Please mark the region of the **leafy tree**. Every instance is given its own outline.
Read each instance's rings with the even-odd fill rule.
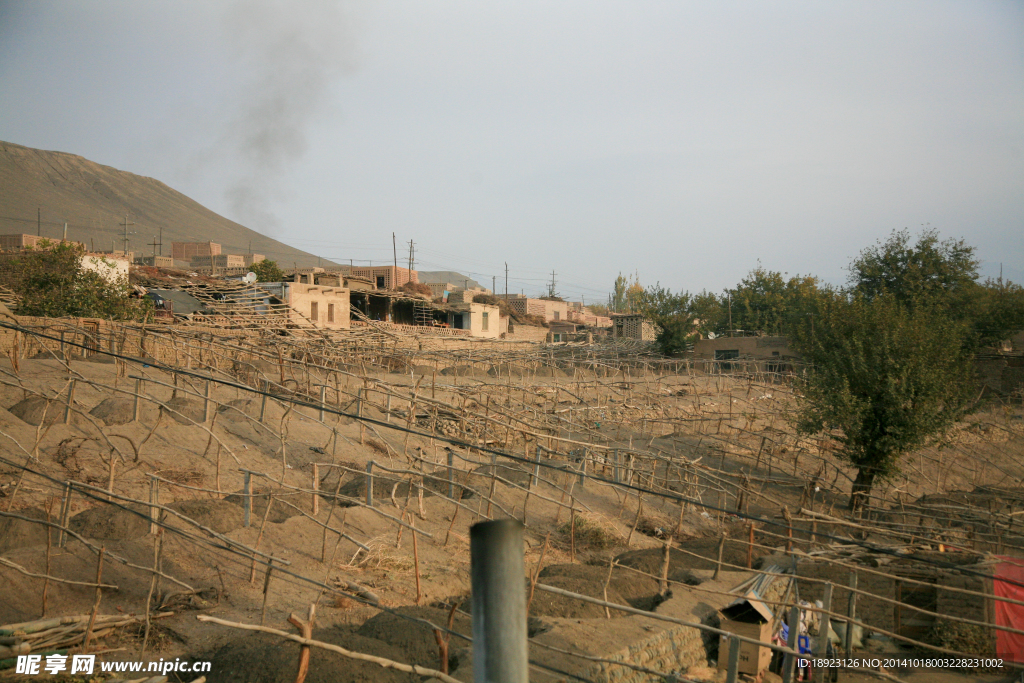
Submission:
[[[813,303],[821,293],[818,278],[811,276],[795,276],[787,280],[782,273],[766,270],[758,264],[734,289],[728,290],[722,302],[726,307],[724,314],[726,328],[729,314],[728,309],[731,297],[731,313],[733,329],[751,330],[774,335],[786,334],[792,329],[800,326],[807,315],[813,312]]]
[[[628,285],[628,280],[620,273],[617,277],[614,283],[614,291],[609,300],[609,307],[612,312],[620,313],[626,311],[626,292]]]
[[[705,290],[692,296],[689,309],[699,334],[706,336],[710,333],[718,335],[723,334],[728,327],[727,304],[726,298]]]
[[[45,317],[94,317],[108,319],[129,320],[142,319],[152,308],[152,300],[133,298],[133,291],[125,278],[111,282],[96,272],[82,268],[81,261],[85,251],[82,247],[68,243],[61,243],[46,249],[30,251],[9,263],[12,277],[9,281],[21,298],[15,310],[16,314]]]
[[[905,229],[901,231],[893,231],[887,240],[865,250],[851,265],[849,283],[854,291],[870,299],[888,294],[904,305],[941,305],[948,309],[959,306],[976,293],[979,261],[975,258],[974,249],[963,240],[948,239],[940,242],[937,230],[925,229],[913,245],[909,232]]]
[[[910,307],[928,306],[937,307],[953,318],[969,325],[972,331],[962,341],[966,348],[974,350],[1006,338],[1010,333],[1024,329],[1024,291],[1013,283],[990,279],[983,283],[978,282],[978,262],[974,247],[961,240],[950,239],[942,240],[934,229],[925,229],[913,244],[908,230],[893,231],[887,240],[866,250],[851,265],[849,283],[852,290],[869,299],[887,295]]]
[[[285,276],[284,273],[273,260],[266,259],[252,265],[251,271],[257,275],[257,282],[282,282]]]
[[[850,290],[839,293],[804,282],[799,299],[813,316],[807,320],[791,316],[792,343],[810,365],[798,380],[800,400],[797,429],[803,434],[826,433],[843,446],[840,455],[857,469],[849,509],[860,510],[876,481],[897,474],[901,456],[939,437],[973,405],[973,351],[978,341],[978,312],[965,304],[999,294],[976,283],[977,266],[972,247],[955,240],[940,241],[935,231],[925,230],[914,245],[906,231],[894,232],[887,241],[864,251],[851,264]],[[991,307],[993,320],[1014,310],[997,302]]]
[[[673,293],[670,289],[662,288],[659,284],[641,291],[635,298],[635,311],[652,320],[659,328],[655,343],[661,353],[668,355],[685,352],[696,336],[693,314],[690,309],[691,298],[688,292]]]
[[[609,307],[605,305],[601,304],[592,304],[585,307],[593,314],[599,316],[608,316],[610,312]]]

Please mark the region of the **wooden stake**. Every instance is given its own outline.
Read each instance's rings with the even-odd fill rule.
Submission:
[[[102,596],[102,575],[105,546],[100,548],[97,561],[96,580],[96,598],[90,616],[83,642],[82,652],[87,652],[89,647],[93,629]]]
[[[315,603],[311,603],[308,610],[306,622],[301,622],[295,614],[289,615],[288,622],[298,628],[302,637],[308,639],[312,639],[312,631],[314,624],[316,605]],[[308,644],[303,643],[300,650],[299,667],[295,683],[304,683],[306,677],[308,673],[310,653],[310,649]]]
[[[151,578],[151,582],[145,605],[146,617],[146,622],[142,647],[142,652],[146,651],[151,625],[152,599],[156,588],[162,548],[162,529],[155,535],[154,542],[154,561],[153,568],[154,572]]]
[[[421,601],[421,584],[419,563],[417,534],[412,514],[409,517],[409,523],[412,527],[412,535],[414,558],[414,563],[416,587],[416,604],[419,605]]]
[[[727,536],[724,531],[720,539],[718,550],[718,557],[715,571],[713,576],[713,580],[717,580],[721,570],[724,551]]]

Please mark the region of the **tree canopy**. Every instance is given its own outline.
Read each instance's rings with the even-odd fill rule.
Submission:
[[[933,306],[908,306],[887,293],[872,299],[856,293],[850,296],[838,295],[822,300],[817,307],[812,329],[810,322],[791,339],[807,363],[806,371],[796,378],[799,397],[798,430],[804,434],[824,433],[843,446],[837,454],[858,469],[850,504],[851,509],[860,509],[875,480],[887,478],[899,472],[899,456],[922,446],[945,431],[970,408],[973,392],[973,364],[963,341],[970,333],[968,326]]]
[[[251,271],[257,275],[257,282],[281,282],[285,276],[274,260],[266,259],[252,265]]]
[[[151,300],[134,298],[126,277],[111,282],[96,272],[81,267],[84,248],[68,243],[61,243],[44,249],[26,252],[8,264],[13,278],[11,286],[21,297],[14,311],[21,315],[48,317],[90,317],[123,320],[141,319],[152,307]]]

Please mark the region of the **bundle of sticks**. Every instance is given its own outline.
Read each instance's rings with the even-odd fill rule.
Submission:
[[[0,626],[0,669],[14,667],[18,655],[64,653],[68,649],[83,645],[86,633],[90,628],[90,614],[58,617]],[[96,640],[112,633],[115,629],[140,622],[139,618],[128,615],[96,615],[91,627],[91,639]]]

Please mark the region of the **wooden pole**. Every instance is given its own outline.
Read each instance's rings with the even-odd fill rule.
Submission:
[[[102,596],[102,578],[103,562],[105,551],[105,547],[101,547],[98,554],[96,576],[96,594],[95,601],[90,616],[83,641],[82,652],[87,652],[89,647],[93,629]]]

